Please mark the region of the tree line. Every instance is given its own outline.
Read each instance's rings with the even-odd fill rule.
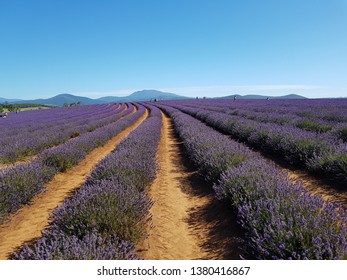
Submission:
[[[54,106],[50,106],[39,104],[10,104],[7,102],[0,104],[0,112],[4,112],[5,110],[5,109],[10,112],[15,112],[21,109],[26,108],[31,108],[38,107],[39,109],[43,107],[52,107]]]

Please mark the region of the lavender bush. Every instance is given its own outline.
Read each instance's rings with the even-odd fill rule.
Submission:
[[[104,236],[113,234],[121,239],[136,243],[144,236],[144,225],[147,221],[149,210],[152,205],[152,201],[146,196],[130,185],[124,186],[110,180],[103,180],[94,183],[85,185],[70,199],[65,201],[64,204],[55,211],[52,217],[51,227],[64,232],[68,235],[72,235],[81,238],[94,230]]]
[[[57,110],[43,110],[38,119],[28,124],[29,128],[20,123],[5,122],[12,129],[8,132],[5,126],[3,136],[0,140],[0,144],[2,148],[0,152],[0,162],[7,163],[13,163],[26,157],[35,155],[47,148],[59,145],[71,139],[79,136],[85,133],[90,132],[98,128],[116,121],[131,111],[125,109],[125,103],[117,109],[115,105],[107,106],[103,105],[89,106],[85,109],[68,110],[62,120],[55,115]],[[26,112],[18,114],[23,118],[27,116]],[[75,111],[79,112],[81,115],[77,116]],[[87,110],[87,115],[82,112]],[[49,117],[50,122],[47,122],[47,117]],[[11,120],[16,117],[11,116]],[[52,118],[52,114],[56,119]]]
[[[151,221],[149,210],[153,203],[144,190],[154,178],[157,167],[155,160],[156,151],[160,140],[161,126],[161,112],[156,108],[148,106],[151,110],[150,117],[118,145],[116,149],[103,160],[99,164],[94,170],[88,180],[80,189],[75,192],[74,196],[64,201],[63,205],[55,209],[51,217],[50,227],[35,244],[25,246],[19,253],[13,255],[13,259],[132,259],[137,258],[133,252],[134,244],[145,236],[144,226]],[[90,237],[93,244],[88,245]]]
[[[35,194],[39,192],[44,188],[44,184],[53,178],[57,171],[55,168],[44,165],[40,160],[34,160],[33,162],[6,170],[6,172],[0,170],[0,221],[3,221],[8,214],[16,211],[24,204],[28,203],[33,196]]]
[[[219,198],[227,198],[238,211],[238,216],[242,226],[247,230],[248,242],[253,255],[260,259],[342,259],[347,257],[347,217],[346,212],[334,204],[324,202],[321,197],[310,195],[299,183],[292,183],[287,176],[274,167],[261,160],[251,160],[245,162],[237,167],[229,169],[222,174],[220,182],[213,186]]]
[[[207,179],[211,181],[217,180],[222,172],[228,168],[239,164],[253,155],[249,149],[238,143],[233,141],[230,141],[228,137],[207,126],[202,125],[201,122],[187,115],[174,110],[173,111],[165,107],[162,107],[169,113],[173,120],[175,125],[175,128],[180,136],[185,141],[184,144],[188,151],[189,156],[193,162],[197,164],[205,174]]]
[[[137,259],[136,255],[133,252],[133,245],[125,241],[113,236],[106,238],[95,232],[90,233],[86,235],[81,239],[80,239],[73,235],[67,235],[63,232],[57,231],[51,231],[48,235],[44,233],[43,237],[36,242],[33,248],[32,248],[26,244],[20,252],[12,254],[12,259],[23,260],[96,260],[101,259],[106,260],[110,260],[114,259],[123,260]]]
[[[210,178],[208,167],[212,167],[218,156],[221,146],[227,146],[224,168],[215,170],[214,183],[214,189],[219,199],[227,199],[238,212],[239,221],[245,230],[249,248],[249,255],[244,257],[263,259],[343,259],[347,257],[347,213],[340,205],[326,202],[319,197],[311,195],[298,183],[292,183],[289,178],[273,165],[269,163],[237,142],[227,138],[204,124],[172,107],[158,105],[172,116],[176,130],[182,139],[187,150],[195,164],[203,169],[206,177]],[[200,150],[204,150],[206,157],[199,157]],[[235,164],[233,158],[234,153],[240,160]],[[230,164],[227,163],[230,157]]]
[[[295,127],[272,124],[265,124],[254,121],[207,110],[175,105],[174,107],[199,119],[220,130],[230,134],[236,139],[258,148],[265,152],[277,155],[281,157],[290,164],[302,166],[319,175],[323,174],[327,176],[332,180],[347,182],[347,168],[346,164],[347,152],[347,148],[346,144],[338,141],[329,135],[323,135],[301,130]]]
[[[8,214],[17,211],[22,205],[26,203],[39,192],[44,189],[44,184],[51,180],[56,173],[60,171],[64,171],[76,164],[84,158],[89,151],[103,144],[126,128],[134,123],[143,115],[145,110],[143,106],[139,106],[139,110],[135,113],[115,122],[97,129],[92,132],[84,134],[77,138],[72,139],[67,143],[47,150],[37,157],[39,158],[28,164],[21,165],[0,171],[0,221],[3,221]],[[133,110],[131,105],[128,110]]]

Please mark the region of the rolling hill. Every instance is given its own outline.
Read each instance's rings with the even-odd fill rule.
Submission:
[[[70,94],[60,94],[51,98],[45,99],[24,100],[18,101],[13,103],[22,104],[42,104],[47,105],[62,106],[66,103],[74,103],[79,102],[84,105],[88,105],[106,103],[108,102],[104,102],[85,97],[72,95]]]
[[[20,99],[9,99],[0,97],[0,103],[5,103],[6,102],[10,103],[18,101],[20,101]]]
[[[163,100],[169,100],[190,99],[190,98],[183,96],[171,93],[158,91],[156,90],[143,90],[141,91],[137,91],[126,97],[124,97],[124,100],[129,101],[148,101],[152,99]]]
[[[66,103],[73,103],[80,102],[81,105],[87,105],[108,103],[117,102],[128,102],[149,101],[153,99],[162,100],[167,100],[188,99],[188,97],[178,95],[171,93],[163,92],[155,90],[144,90],[140,91],[137,91],[128,96],[122,97],[113,96],[109,96],[103,97],[96,99],[68,94],[60,94],[55,96],[51,98],[45,99],[23,100],[11,102],[11,103],[24,104],[42,104],[47,105],[62,106]],[[2,102],[9,101],[7,99]]]
[[[24,100],[12,99],[0,98],[0,103],[9,102],[7,103],[22,104],[38,104],[58,106],[62,106],[66,103],[76,103],[78,102],[82,105],[102,104],[106,103],[119,102],[131,102],[148,101],[156,99],[159,100],[176,100],[191,99],[185,96],[179,95],[172,93],[155,90],[140,90],[142,91],[137,91],[127,96],[122,97],[112,96],[107,96],[96,99],[64,93],[65,94],[60,94],[50,98],[44,99]],[[244,96],[236,94],[217,98],[229,99],[234,98],[235,95],[237,99],[266,99],[268,96],[256,95],[244,95]],[[299,95],[293,94],[288,95],[275,97],[270,97],[270,99],[305,99],[305,97]]]
[[[307,98],[300,95],[295,94],[291,94],[282,96],[267,96],[252,94],[254,95],[245,95],[233,94],[235,95],[231,95],[222,97],[217,97],[219,98],[226,99],[230,99],[235,97],[236,95],[236,99],[267,99],[268,97],[271,99],[307,99]]]

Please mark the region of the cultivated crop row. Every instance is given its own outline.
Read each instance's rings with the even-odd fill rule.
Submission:
[[[17,114],[13,113],[10,113],[8,119],[0,121],[0,127],[4,133],[4,137],[8,137],[16,134],[19,132],[27,133],[28,132],[34,132],[37,130],[44,129],[48,127],[60,126],[70,120],[74,121],[89,118],[94,115],[94,116],[112,113],[115,109],[119,108],[119,104],[109,104],[107,105],[96,105],[76,107],[60,108],[55,108],[48,110],[34,110],[24,111]]]
[[[50,149],[46,150],[30,163],[16,166],[4,170],[0,170],[0,221],[4,220],[7,215],[16,211],[24,204],[29,202],[35,195],[43,189],[45,184],[52,179],[55,174],[61,171],[65,171],[84,159],[87,154],[94,149],[105,144],[109,140],[129,126],[135,123],[145,111],[144,106],[140,106],[138,111],[118,121],[99,128],[92,132],[86,133],[76,138],[72,139],[66,143]]]
[[[326,202],[320,197],[311,195],[298,183],[291,182],[286,174],[243,145],[234,141],[202,123],[198,120],[172,107],[158,105],[172,117],[176,131],[184,142],[188,155],[195,164],[202,169],[203,174],[214,183],[214,188],[219,198],[228,200],[237,211],[239,220],[246,233],[249,255],[245,258],[270,259],[341,259],[347,257],[347,213],[339,205]]]
[[[306,100],[276,100],[272,99],[268,100],[237,100],[235,101],[231,99],[210,99],[208,100],[192,100],[181,102],[187,105],[199,106],[202,104],[226,110],[228,109],[232,112],[238,113],[236,110],[240,110],[240,112],[250,112],[262,114],[264,116],[273,114],[277,115],[307,118],[313,120],[320,120],[329,122],[332,124],[343,122],[347,122],[347,103],[345,99],[326,99],[316,100],[312,99]]]
[[[227,114],[211,111],[207,109],[199,109],[181,105],[177,106],[173,105],[184,112],[189,114],[226,133],[231,134],[233,138],[247,143],[252,146],[260,149],[264,152],[271,154],[278,155],[290,164],[302,166],[317,174],[326,176],[330,179],[344,183],[347,183],[347,148],[346,143],[340,143],[331,138],[321,135],[289,126],[285,126],[258,122]]]
[[[152,205],[152,201],[146,194],[146,187],[154,180],[157,167],[155,160],[156,151],[160,140],[161,124],[161,115],[159,109],[151,107],[150,117],[118,145],[116,149],[98,164],[82,187],[75,192],[74,196],[64,201],[61,207],[56,208],[51,217],[50,228],[44,232],[42,238],[29,246],[27,245],[19,252],[13,255],[14,259],[137,259],[133,245],[145,236],[145,227],[151,220],[149,210]]]
[[[2,148],[0,152],[0,162],[5,163],[13,163],[25,157],[35,155],[47,148],[59,145],[67,141],[72,138],[77,137],[85,133],[90,132],[98,128],[118,120],[118,119],[132,111],[128,110],[124,110],[126,105],[124,103],[120,108],[116,110],[112,107],[109,108],[105,107],[107,110],[99,112],[100,108],[97,107],[95,111],[89,109],[87,114],[70,119],[68,118],[63,120],[64,122],[53,121],[48,125],[42,128],[41,119],[45,124],[46,122],[44,115],[40,116],[43,118],[35,121],[36,126],[34,130],[21,131],[21,125],[20,128],[12,126],[12,130],[18,133],[7,137],[6,134],[0,140],[0,144]],[[43,112],[47,115],[51,114],[50,110],[44,110]],[[22,113],[18,115],[24,116],[24,114]]]
[[[221,102],[220,100],[197,101],[181,102],[182,105],[224,113],[258,122],[269,123],[293,127],[321,134],[326,134],[326,138],[333,138],[347,142],[347,105],[343,100],[333,101],[325,101],[310,100],[309,104],[300,100],[292,101],[287,101],[273,100],[269,101],[241,100],[236,102],[228,101]]]

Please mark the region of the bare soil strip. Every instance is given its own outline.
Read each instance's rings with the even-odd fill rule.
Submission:
[[[319,195],[323,200],[336,203],[340,203],[347,210],[347,193],[345,189],[337,184],[328,180],[328,177],[325,181],[324,178],[318,178],[312,175],[307,171],[300,169],[297,167],[290,165],[286,162],[278,157],[267,154],[257,149],[258,150],[253,150],[270,163],[274,165],[288,175],[292,182],[300,182],[305,189],[310,193],[314,195]],[[234,140],[232,136],[228,135]]]
[[[118,103],[117,107],[114,109],[117,110],[121,107],[122,103]],[[107,107],[114,106],[114,104],[108,104]]]
[[[22,160],[18,161],[14,163],[4,164],[6,163],[0,163],[0,170],[3,169],[11,168],[12,167],[16,167],[16,166],[28,163],[35,159],[38,156],[34,155],[36,156],[29,156]]]
[[[290,165],[280,158],[266,153],[257,148],[252,147],[246,143],[242,142],[242,144],[248,146],[252,151],[257,153],[269,162],[275,164],[279,169],[288,174],[289,178],[294,182],[300,181],[303,187],[308,190],[311,194],[320,196],[326,201],[337,203],[340,203],[344,209],[347,209],[347,192],[344,186],[338,184],[329,180],[329,178],[323,179],[311,175],[308,171],[302,170],[297,167]],[[215,128],[205,122],[200,120],[202,123],[215,129],[219,132],[230,137],[234,141],[240,142],[229,134]]]
[[[45,191],[36,196],[30,204],[25,206],[9,218],[9,220],[0,226],[0,259],[7,259],[9,255],[18,247],[31,240],[40,237],[43,229],[48,226],[49,216],[53,209],[62,204],[65,199],[70,196],[72,192],[80,187],[85,181],[87,177],[100,160],[107,156],[120,142],[124,138],[132,131],[138,127],[148,116],[148,109],[146,113],[133,125],[126,129],[116,136],[103,146],[92,151],[81,163],[64,173],[60,173],[55,176],[51,182],[46,185]]]
[[[295,169],[282,168],[282,170],[287,173],[290,178],[294,181],[301,181],[306,189],[312,194],[321,196],[325,201],[334,202],[340,203],[343,208],[347,209],[347,192],[341,188],[337,187],[333,187],[329,184],[324,183],[322,180],[316,179],[309,175],[307,172]]]
[[[323,178],[316,177],[312,175],[307,171],[298,168],[289,164],[283,160],[278,157],[266,154],[261,151],[255,151],[269,162],[276,165],[279,169],[286,173],[293,182],[297,182],[301,183],[304,188],[311,194],[320,196],[323,200],[335,203],[339,203],[343,208],[347,210],[347,192],[345,186],[332,181],[327,178]]]
[[[204,181],[197,173],[196,169],[184,158],[182,143],[178,142],[174,134],[171,119],[162,114],[163,118],[162,136],[157,155],[158,162],[160,170],[150,189],[149,193],[155,202],[151,210],[153,226],[149,230],[149,236],[137,249],[139,256],[144,259],[166,260],[171,259],[239,259],[240,252],[238,248],[240,244],[239,229],[231,212],[230,208],[215,199],[211,186]]]

